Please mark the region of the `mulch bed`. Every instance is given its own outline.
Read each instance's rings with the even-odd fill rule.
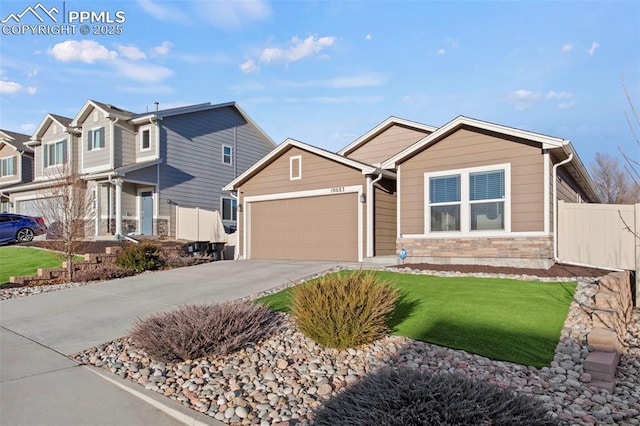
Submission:
[[[479,265],[446,265],[422,263],[412,264],[408,264],[394,266],[397,268],[404,268],[406,267],[419,270],[441,271],[450,272],[473,273],[508,274],[513,275],[530,275],[540,277],[600,277],[606,275],[612,271],[602,269],[562,264],[556,264],[548,269],[538,269],[507,267],[499,267]]]

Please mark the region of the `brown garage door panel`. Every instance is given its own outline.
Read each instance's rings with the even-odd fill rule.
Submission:
[[[251,202],[250,233],[250,257],[256,259],[326,260],[358,261],[358,206],[356,193],[335,195],[255,202]]]

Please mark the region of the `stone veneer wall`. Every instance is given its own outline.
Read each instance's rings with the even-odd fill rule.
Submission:
[[[520,266],[525,267],[548,268],[553,265],[553,239],[550,235],[541,237],[472,237],[450,238],[401,238],[397,240],[397,250],[405,249],[408,255],[406,262],[416,263],[421,262],[453,264],[484,264],[498,266]]]
[[[154,219],[154,228],[157,236],[161,236],[165,237],[169,235],[169,220],[167,219]]]
[[[620,356],[624,350],[624,345],[629,323],[632,319],[633,303],[631,287],[631,275],[629,271],[612,273],[600,279],[597,292],[594,297],[595,303],[590,314],[592,322],[592,330],[587,336],[587,343],[592,351],[585,361],[585,371],[593,377],[591,385],[612,391],[615,383],[615,375]]]

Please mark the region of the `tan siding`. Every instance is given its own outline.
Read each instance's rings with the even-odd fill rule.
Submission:
[[[544,231],[544,216],[543,212],[544,200],[543,157],[540,148],[462,129],[406,161],[400,166],[401,172],[401,234],[424,234],[424,173],[429,172],[442,171],[507,163],[511,163],[511,228],[512,232]]]
[[[375,250],[374,255],[378,256],[395,254],[396,249],[396,228],[397,222],[396,220],[397,210],[396,206],[397,198],[395,193],[389,193],[381,188],[375,187],[375,232],[374,236],[375,240]]]
[[[428,135],[428,132],[409,128],[395,124],[345,156],[369,164],[378,164],[389,158],[421,139]]]
[[[578,202],[578,192],[574,189],[576,186],[570,176],[563,169],[563,165],[557,169],[557,179],[558,177],[557,191],[558,199],[567,202],[574,203]]]
[[[328,188],[339,186],[364,185],[365,179],[360,171],[297,148],[293,147],[281,155],[257,174],[241,186],[243,196],[250,196]],[[302,179],[296,180],[290,180],[290,163],[288,159],[292,156],[302,156]]]

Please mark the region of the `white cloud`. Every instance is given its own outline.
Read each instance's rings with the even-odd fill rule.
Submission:
[[[378,103],[384,100],[384,96],[323,96],[319,97],[297,98],[290,97],[281,99],[282,102],[293,104],[306,103],[332,104],[365,103]]]
[[[446,50],[443,48],[439,49],[437,52],[436,50],[436,55],[442,55],[446,53]]]
[[[137,3],[143,10],[158,20],[176,22],[185,23],[189,21],[187,16],[180,8],[169,6],[166,3],[162,5],[155,3],[150,0],[138,0]]]
[[[135,60],[146,59],[147,57],[145,53],[141,51],[138,47],[132,45],[128,46],[121,45],[117,47],[120,54],[120,56],[124,57],[128,59]]]
[[[38,70],[35,69],[31,69],[27,74],[27,78],[32,78],[38,75]]]
[[[67,62],[78,61],[88,63],[92,63],[99,60],[109,60],[114,59],[118,56],[117,52],[108,49],[102,45],[92,40],[84,40],[80,41],[72,40],[67,40],[67,41],[55,44],[48,52],[56,59],[63,62]]]
[[[367,34],[366,36],[365,34],[365,39],[367,40],[371,40],[372,38],[371,34]]]
[[[451,37],[449,37],[445,39],[444,42],[451,46],[451,47],[456,48],[460,45],[459,44],[458,40]]]
[[[557,108],[560,109],[569,109],[576,105],[574,101],[569,101],[567,102],[562,102],[557,105]]]
[[[11,95],[19,93],[23,88],[20,84],[15,82],[3,80],[0,80],[0,93],[5,94],[9,94]]]
[[[163,41],[162,44],[153,48],[154,53],[158,54],[159,55],[167,55],[170,51],[170,50],[173,45],[174,44],[168,41]]]
[[[594,43],[593,41],[591,47],[588,51],[588,54],[591,56],[593,56],[596,50],[596,49],[600,47],[600,44],[594,41]]]
[[[24,91],[30,95],[34,95],[37,91],[37,87],[28,86],[30,87],[25,87],[19,83],[12,81],[4,80],[0,80],[0,94],[11,95],[15,95]]]
[[[277,48],[265,48],[260,55],[260,60],[265,63],[278,62],[282,62],[286,63],[295,62],[317,54],[326,48],[334,45],[335,37],[331,36],[320,37],[310,36],[303,40],[299,39],[296,35],[290,40],[290,45],[287,49]]]
[[[561,51],[567,53],[565,52],[569,52],[573,49],[573,45],[569,43],[567,43],[562,46]]]
[[[424,100],[419,98],[408,95],[407,95],[402,98],[402,102],[406,104],[413,105],[420,105],[424,104]]]
[[[227,29],[236,29],[245,26],[248,22],[255,21],[263,21],[268,19],[271,15],[271,8],[266,0],[235,0],[233,1],[222,1],[194,2],[194,5],[199,14],[208,22],[220,28]]]
[[[20,125],[20,129],[25,132],[30,133],[31,133],[35,130],[36,126],[35,124],[31,123],[27,123]]]
[[[171,69],[158,65],[147,63],[134,63],[121,60],[116,60],[113,64],[121,76],[143,82],[158,82],[167,78],[174,73]]]
[[[138,85],[136,86],[119,86],[119,90],[129,93],[138,94],[152,94],[152,95],[173,93],[174,89],[169,86],[163,85]]]
[[[372,74],[364,74],[362,75],[343,77],[338,77],[322,80],[316,80],[296,81],[284,80],[278,81],[279,85],[284,87],[299,88],[310,88],[314,87],[335,88],[347,88],[368,87],[379,86],[384,84],[386,80],[383,76]]]
[[[241,64],[240,63],[240,68],[242,72],[246,74],[255,73],[259,71],[259,68],[252,59],[248,59],[248,60]]]
[[[561,92],[549,91],[546,96],[547,99],[552,100],[562,100],[567,99],[573,97],[573,94],[568,92]]]
[[[542,96],[538,93],[529,90],[519,89],[508,94],[507,99],[513,102],[516,110],[518,111],[522,111],[530,109],[535,101],[539,100]]]

